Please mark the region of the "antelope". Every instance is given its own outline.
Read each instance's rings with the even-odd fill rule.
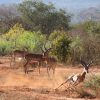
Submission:
[[[67,80],[61,84],[58,88],[55,89],[57,89],[62,86],[68,82],[69,82],[69,86],[70,86],[70,85],[75,87],[76,86],[82,82],[83,82],[85,78],[87,73],[89,73],[89,70],[88,72],[90,65],[94,62],[92,61],[88,64],[87,64],[82,60],[80,61],[84,68],[82,73],[69,76]],[[69,88],[70,87],[68,87],[68,88]]]
[[[11,57],[10,68],[13,61],[15,64],[16,57],[20,59],[18,60],[20,60],[25,57],[25,55],[29,52],[18,50],[16,50],[12,52]]]
[[[43,56],[42,60],[43,61],[41,62],[46,64],[48,76],[50,76],[49,73],[52,68],[53,72],[53,76],[55,74],[55,70],[57,61],[54,57],[52,57],[47,54],[46,56]],[[44,45],[46,52],[48,49],[47,50],[45,46]],[[44,51],[41,47],[42,52],[44,52]],[[49,49],[49,50],[50,51],[52,48]]]
[[[57,61],[54,57],[47,56],[49,57],[43,58],[44,59],[43,62],[45,62],[47,69],[48,76],[50,76],[49,73],[52,68],[53,72],[53,76],[55,74],[55,70]]]
[[[25,55],[26,62],[24,66],[25,75],[27,73],[28,75],[28,66],[27,65],[35,63],[37,63],[37,67],[39,68],[39,75],[40,73],[40,68],[42,64],[42,62],[46,62],[46,59],[44,58],[48,58],[48,54],[51,49],[51,48],[45,50],[47,51],[45,51],[40,47],[42,51],[42,54],[36,54],[30,53]]]

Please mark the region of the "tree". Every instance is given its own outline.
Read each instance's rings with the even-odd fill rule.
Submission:
[[[46,41],[46,37],[42,34],[40,32],[36,32],[24,31],[24,33],[20,35],[18,39],[17,40],[17,47],[20,49],[27,49],[27,51],[34,53],[41,53],[41,48],[45,42]],[[40,48],[40,46],[41,46],[41,47]]]
[[[4,36],[6,39],[7,40],[12,42],[12,48],[14,48],[14,50],[17,46],[17,40],[20,35],[23,34],[24,30],[22,26],[22,25],[17,23],[17,24],[14,25]]]
[[[83,27],[85,32],[89,33],[98,34],[96,33],[100,34],[100,24],[94,21],[85,21],[87,22],[83,23]]]
[[[3,36],[0,36],[0,56],[3,56],[9,54],[11,51],[11,47],[12,45],[10,41],[8,42],[5,38],[4,40]]]
[[[80,59],[83,55],[84,50],[82,40],[79,36],[74,36],[76,37],[72,37],[71,50],[71,62],[73,66],[75,63],[75,62],[79,62]]]
[[[83,27],[84,31],[88,34],[85,34],[85,36],[83,38],[84,53],[85,54],[84,57],[86,60],[90,60],[93,59],[94,61],[94,59],[98,60],[99,63],[100,61],[100,60],[97,59],[100,59],[100,52],[99,54],[100,50],[100,24],[98,22],[92,21],[88,21],[84,23],[83,22]],[[95,62],[96,64],[96,61]]]
[[[60,29],[67,30],[69,29],[70,15],[67,14],[64,10],[60,9],[59,10],[55,8],[53,4],[49,3],[50,4],[46,4],[41,1],[27,0],[23,1],[21,4],[20,3],[18,8],[22,15],[23,20],[27,22],[32,28],[32,30],[36,30],[35,31],[39,30],[43,33],[45,34],[49,34],[55,30],[57,29],[62,30]]]
[[[39,53],[41,53],[40,45],[41,46],[45,43],[46,39],[46,36],[42,34],[39,32],[32,32],[24,30],[24,29],[21,24],[17,24],[19,23],[16,24],[6,33],[2,35],[4,39],[12,44],[11,46],[10,46],[12,50],[11,51],[15,50],[16,49],[21,50],[25,50],[26,52],[26,50],[30,52]]]
[[[62,34],[61,35],[52,40],[53,48],[52,52],[56,57],[57,55],[58,60],[62,62],[66,63],[67,60],[70,52],[70,46],[71,40],[69,36],[68,38],[68,35],[64,32],[59,33],[59,31],[58,34]],[[55,32],[55,36],[57,33],[57,32]],[[53,37],[53,36],[52,35],[52,37]]]
[[[86,21],[86,22],[76,25],[75,26],[72,32],[72,35],[73,39],[72,37],[71,51],[72,57],[71,57],[73,61],[72,61],[74,65],[78,60],[79,62],[80,57],[84,60],[88,62],[92,61],[90,60],[95,60],[95,59],[99,61],[95,61],[93,62],[97,64],[99,63],[97,62],[100,62],[100,52],[99,54],[100,50],[100,24],[98,22],[92,21]]]
[[[4,33],[8,31],[11,27],[17,23],[21,23],[22,22],[20,16],[19,12],[17,10],[17,5],[13,4],[14,5],[0,5],[0,33]]]

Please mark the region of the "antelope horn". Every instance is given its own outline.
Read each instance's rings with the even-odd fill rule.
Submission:
[[[42,52],[44,53],[44,49],[43,51],[42,47],[40,47]]]
[[[92,59],[91,62],[87,65],[88,67],[93,63]]]

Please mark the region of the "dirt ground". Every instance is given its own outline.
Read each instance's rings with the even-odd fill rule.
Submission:
[[[68,76],[74,73],[81,73],[83,69],[82,67],[74,67],[66,66],[58,64],[55,75],[52,74],[52,70],[50,73],[50,77],[49,78],[46,69],[47,68],[41,68],[41,72],[40,75],[37,69],[38,68],[36,68],[30,72],[26,76],[24,73],[23,67],[19,67],[21,66],[17,63],[17,69],[14,65],[13,68],[10,67],[9,58],[5,57],[4,58],[0,58],[0,92],[0,100],[89,100],[91,99],[77,98],[76,94],[72,93],[71,95],[68,95],[67,91],[64,91],[65,87],[62,86],[62,87],[57,90],[55,90],[61,83],[65,81]],[[100,70],[100,69],[95,67],[96,68],[90,68],[90,72],[87,76],[91,74],[99,74]],[[95,98],[91,100],[100,100]]]

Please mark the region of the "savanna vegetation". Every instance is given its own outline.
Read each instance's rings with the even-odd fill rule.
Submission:
[[[65,10],[60,8],[56,8],[55,4],[49,3],[44,3],[43,1],[39,0],[24,0],[18,4],[4,5],[0,5],[0,56],[7,56],[11,55],[14,50],[17,50],[26,51],[29,53],[38,54],[42,54],[42,48],[44,51],[47,47],[47,49],[51,48],[49,53],[50,57],[49,59],[55,57],[53,58],[57,60],[57,62],[62,63],[65,65],[69,64],[74,66],[75,65],[80,64],[80,60],[82,59],[87,62],[86,63],[87,65],[85,66],[86,68],[92,59],[94,66],[99,66],[100,68],[100,23],[99,21],[97,22],[93,20],[88,20],[83,22],[77,23],[72,24],[72,14],[68,13],[69,12]],[[86,78],[86,79],[82,85],[83,86],[75,91],[79,94],[80,94],[80,97],[84,97],[84,98],[91,95],[95,97],[99,97],[100,99],[100,75],[96,75],[94,74],[92,75]],[[31,75],[31,81],[25,79],[27,81],[22,81],[24,80],[25,76],[24,78],[19,78],[20,76],[14,72],[13,73],[15,74],[11,74],[7,73],[4,69],[5,76],[3,75],[2,74],[0,84],[2,83],[3,77],[5,78],[6,75],[11,78],[12,83],[14,82],[13,79],[14,77],[16,85],[17,83],[16,79],[17,80],[22,82],[22,84],[26,82],[28,86],[31,82],[33,87],[35,87],[34,83],[36,84],[40,82],[46,87],[44,83],[46,84],[45,79],[41,81],[41,77],[43,78],[44,78],[45,74],[47,73],[43,72],[43,77],[41,73],[41,76],[35,76],[40,78],[38,81],[33,78],[34,75]],[[74,70],[77,70],[71,67],[70,71],[63,69],[61,69],[61,73],[59,75],[59,70],[56,76],[58,75],[57,81],[57,86],[60,81],[58,78],[61,77],[62,79],[62,74],[64,74],[64,78],[66,73],[69,74],[73,72],[79,72]],[[8,82],[11,86],[11,84],[8,77],[7,82],[3,80],[3,84]],[[51,81],[52,82],[54,87],[53,79],[52,81],[51,79],[49,83],[47,79],[47,84],[51,85]],[[93,92],[93,94],[88,94],[90,93],[86,90],[89,90]],[[1,72],[0,76],[2,73],[2,68],[1,67]],[[45,91],[45,93],[50,93],[47,91]],[[1,62],[0,60],[0,64],[2,64]],[[16,75],[13,77],[11,76]],[[1,89],[0,92],[1,94]]]
[[[100,64],[100,23],[95,21],[91,20],[85,22],[72,25],[70,22],[71,22],[71,14],[70,14],[66,11],[65,10],[56,8],[54,4],[50,3],[46,4],[44,2],[40,1],[24,0],[24,1],[18,4],[10,5],[0,5],[0,54],[1,56],[8,55],[13,51],[17,49],[22,50],[27,50],[28,52],[37,53],[41,53],[41,51],[40,47],[43,47],[44,44],[48,48],[52,47],[53,48],[50,53],[50,55],[56,57],[59,62],[62,62],[70,64],[78,64],[81,58],[86,60],[87,61],[94,60],[95,65],[96,64]]]

